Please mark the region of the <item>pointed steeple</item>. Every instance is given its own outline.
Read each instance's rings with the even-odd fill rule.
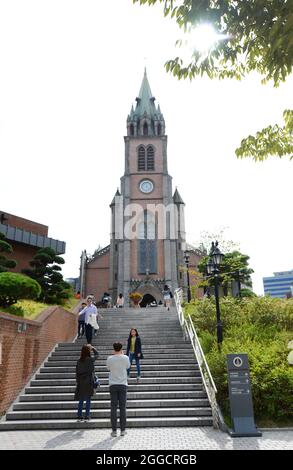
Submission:
[[[142,83],[140,88],[139,95],[136,99],[136,106],[134,111],[133,106],[127,120],[128,135],[133,136],[141,135],[148,136],[165,135],[165,122],[159,106],[156,108],[155,102],[155,98],[152,93],[145,68]]]
[[[185,205],[185,204],[177,188],[176,186],[176,188],[173,196],[173,200],[174,204],[181,204]]]
[[[149,117],[153,117],[156,112],[156,108],[154,103],[155,99],[152,94],[150,86],[148,80],[146,71],[145,67],[144,75],[139,94],[138,98],[136,98],[137,104],[136,108],[135,113],[139,117],[146,115]]]
[[[121,194],[119,190],[119,188],[117,188],[117,190],[110,205],[110,207],[114,206],[116,203],[116,198],[117,196],[121,196]]]

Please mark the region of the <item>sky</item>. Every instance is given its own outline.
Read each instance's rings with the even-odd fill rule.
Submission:
[[[293,76],[278,88],[261,84],[261,77],[253,73],[241,82],[234,80],[219,81],[200,78],[179,81],[165,71],[164,63],[181,52],[173,46],[181,34],[175,23],[163,17],[161,5],[153,7],[133,5],[131,0],[12,0],[0,1],[0,210],[50,226],[49,236],[66,242],[66,263],[63,268],[64,277],[78,277],[81,250],[91,253],[100,245],[109,245],[110,223],[110,204],[124,171],[124,140],[127,116],[139,92],[145,66],[152,92],[164,115],[168,140],[168,169],[186,205],[185,214],[188,243],[196,244],[204,231],[216,233],[225,226],[225,238],[239,243],[241,251],[250,256],[250,265],[254,269],[253,284],[256,294],[263,294],[262,277],[293,268],[292,249],[292,181],[293,163],[287,158],[273,158],[258,164],[251,159],[239,160],[234,153],[243,138],[271,124],[282,123],[282,111],[293,107]]]

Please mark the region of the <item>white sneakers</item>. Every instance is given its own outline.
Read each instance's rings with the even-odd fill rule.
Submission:
[[[117,431],[112,431],[111,433],[111,437],[117,437]],[[122,431],[121,430],[120,436],[125,436],[126,434],[126,430]]]

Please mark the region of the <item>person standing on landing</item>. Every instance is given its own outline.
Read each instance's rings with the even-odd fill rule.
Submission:
[[[122,293],[120,293],[117,298],[116,305],[117,308],[123,308],[124,306],[124,298]]]
[[[82,346],[80,359],[77,361],[76,368],[76,387],[74,399],[79,401],[78,408],[78,414],[77,421],[83,421],[82,413],[83,407],[83,402],[86,401],[86,408],[85,421],[90,421],[90,416],[91,398],[94,394],[94,382],[95,378],[94,373],[95,369],[94,362],[98,357],[98,353],[96,349],[89,344]],[[91,357],[91,350],[94,354],[94,357]]]
[[[88,297],[87,300],[87,305],[84,309],[79,312],[79,316],[85,315],[84,316],[85,328],[85,332],[88,345],[89,344],[91,344],[92,340],[93,328],[91,324],[91,319],[93,314],[97,316],[98,312],[96,307],[93,303],[93,301],[92,297]]]
[[[119,402],[120,416],[120,422],[121,436],[124,436],[126,432],[126,412],[127,390],[127,371],[130,366],[129,358],[123,352],[121,343],[117,342],[113,344],[114,351],[114,355],[108,357],[106,365],[110,372],[109,377],[109,382],[111,402],[111,422],[112,430],[111,437],[117,437],[117,408]]]
[[[85,314],[83,313],[82,314],[78,316],[78,338],[84,336],[85,330],[85,323],[84,318],[85,320]],[[87,305],[85,302],[82,302],[81,306],[79,310],[79,313],[83,312],[82,311]]]
[[[127,345],[127,355],[129,358],[130,364],[129,368],[127,372],[129,377],[130,374],[130,370],[133,359],[135,359],[136,363],[137,375],[137,382],[141,381],[140,380],[141,373],[140,364],[140,359],[143,359],[141,340],[138,333],[137,329],[133,328],[132,328],[129,335]]]

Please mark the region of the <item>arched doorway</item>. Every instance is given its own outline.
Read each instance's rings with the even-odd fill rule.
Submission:
[[[155,297],[148,293],[146,293],[143,297],[141,301],[140,302],[140,306],[141,308],[145,308],[148,305],[153,302],[157,302],[155,298]]]

